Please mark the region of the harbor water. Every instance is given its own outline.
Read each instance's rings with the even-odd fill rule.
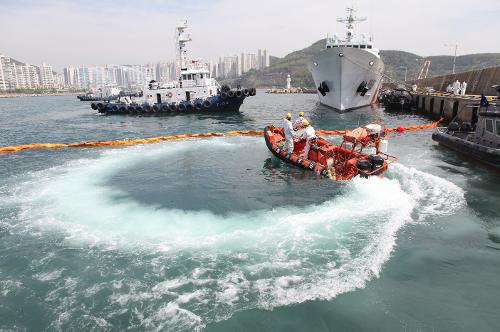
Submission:
[[[432,129],[391,135],[388,152],[400,158],[384,178],[356,179],[350,182],[333,182],[282,162],[271,155],[262,137],[221,137],[175,141],[126,147],[32,150],[0,156],[0,330],[39,331],[198,330],[217,331],[500,331],[500,190],[500,174],[437,145],[431,138]],[[274,95],[261,92],[245,101],[239,113],[212,115],[194,114],[160,117],[100,116],[74,97],[51,97],[0,99],[0,146],[33,143],[63,143],[264,128],[269,123],[281,124],[284,113],[304,111],[317,129],[343,129],[381,120],[389,127],[423,124],[432,121],[416,115],[387,113],[382,109],[365,108],[341,115],[317,104],[316,95]]]

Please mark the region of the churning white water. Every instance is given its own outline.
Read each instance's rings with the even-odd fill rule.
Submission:
[[[325,202],[304,207],[289,206],[220,215],[210,211],[177,210],[135,201],[106,182],[115,174],[132,166],[153,163],[168,156],[175,164],[177,155],[189,152],[223,149],[237,153],[241,146],[257,144],[254,138],[236,139],[217,138],[208,140],[167,143],[105,151],[96,159],[82,159],[40,172],[29,174],[27,180],[12,189],[10,201],[20,205],[18,223],[13,227],[19,230],[61,236],[65,246],[118,252],[135,257],[137,265],[155,276],[150,279],[131,274],[115,275],[99,284],[88,286],[79,285],[78,277],[66,279],[62,270],[48,271],[37,278],[58,281],[53,300],[62,292],[70,293],[68,302],[56,304],[63,320],[76,311],[77,297],[91,296],[104,289],[112,290],[107,296],[106,314],[111,317],[125,310],[137,310],[136,327],[160,329],[197,329],[210,322],[223,320],[240,310],[255,308],[271,308],[312,300],[332,299],[339,294],[364,287],[368,281],[378,276],[396,244],[397,231],[408,222],[425,221],[426,216],[444,214],[464,204],[464,192],[446,180],[400,165],[394,165],[387,178],[355,179],[347,184],[341,195],[324,194],[328,198]],[[164,195],[175,195],[175,190],[166,186]],[[99,318],[96,324],[106,326],[106,319]]]

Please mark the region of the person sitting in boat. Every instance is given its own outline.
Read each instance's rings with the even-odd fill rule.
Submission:
[[[285,136],[285,147],[289,153],[293,153],[294,149],[294,138],[296,134],[291,121],[292,117],[292,113],[287,113],[285,118],[284,120],[284,124],[283,128]]]
[[[316,139],[315,129],[310,125],[309,121],[305,120],[303,124],[304,132],[301,137],[306,140],[306,144],[304,149],[303,158],[308,159],[309,152],[312,144]]]
[[[302,129],[303,127],[304,122],[308,120],[304,117],[304,111],[303,113],[302,111],[298,113],[299,116],[297,120],[295,121],[293,126],[295,131]]]

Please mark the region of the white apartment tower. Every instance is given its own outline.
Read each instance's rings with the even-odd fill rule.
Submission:
[[[39,74],[40,84],[42,88],[53,88],[55,87],[55,83],[54,74],[52,68],[53,67],[44,63],[39,68]]]

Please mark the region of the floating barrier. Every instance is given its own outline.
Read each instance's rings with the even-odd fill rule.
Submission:
[[[210,133],[178,134],[180,135],[162,136],[156,137],[125,140],[99,141],[94,141],[75,143],[42,143],[0,147],[0,153],[10,153],[34,149],[49,149],[72,148],[106,147],[109,146],[126,146],[144,144],[156,143],[164,141],[169,141],[193,138],[218,137],[229,136],[263,136],[263,130],[243,130],[241,131],[231,131],[223,133],[214,132]],[[385,133],[396,132],[401,133],[405,131],[411,131],[425,129],[429,129],[437,127],[444,120],[443,118],[433,123],[422,125],[392,128],[386,128]],[[344,130],[318,130],[315,132],[319,135],[343,135],[347,132]]]

